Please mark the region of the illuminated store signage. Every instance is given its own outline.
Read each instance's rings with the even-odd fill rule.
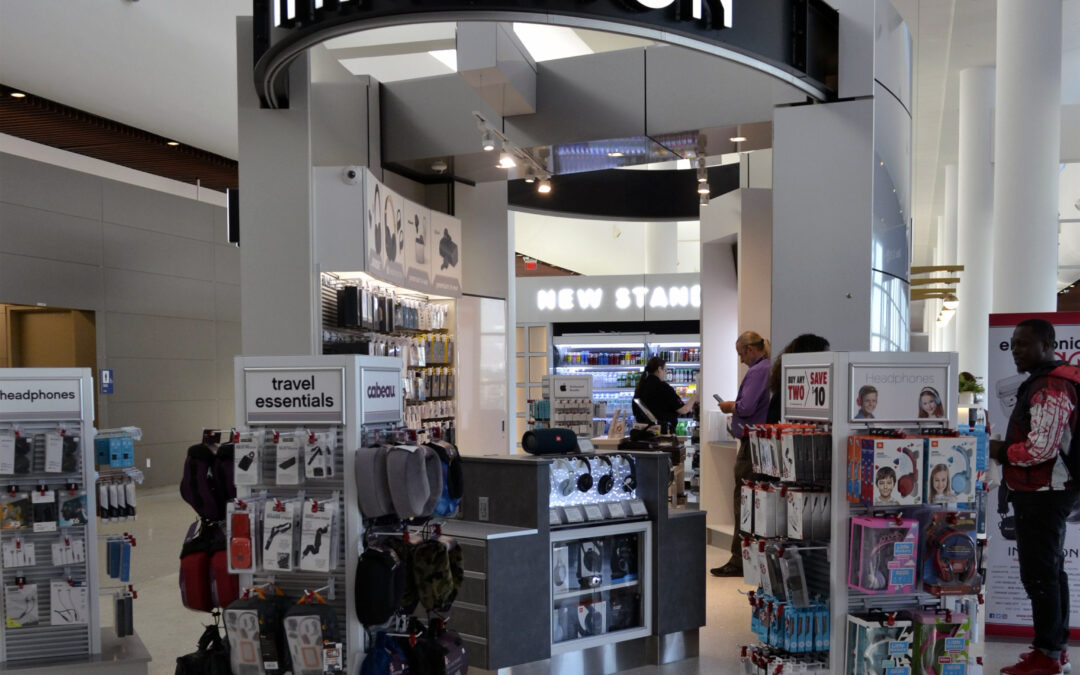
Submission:
[[[655,309],[668,308],[700,307],[700,283],[689,286],[653,287],[639,286],[615,288],[613,295],[615,307],[620,310],[651,308]],[[555,289],[541,289],[536,292],[536,307],[540,310],[557,310],[570,311],[578,309],[603,309],[605,300],[604,288],[585,288],[577,289],[567,288]],[[607,301],[611,302],[610,296]]]
[[[364,29],[425,22],[478,20],[491,21],[536,21],[572,27],[602,28],[677,44],[734,59],[782,79],[821,100],[830,97],[837,79],[839,14],[824,0],[539,0],[527,3],[516,0],[416,0],[408,3],[395,0],[253,0],[254,76],[256,90],[265,107],[288,107],[288,64],[305,50],[329,39]]]

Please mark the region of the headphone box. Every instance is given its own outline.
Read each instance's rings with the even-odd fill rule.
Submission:
[[[847,618],[847,661],[844,671],[845,675],[877,675],[890,672],[894,668],[907,668],[909,673],[912,666],[912,646],[914,635],[913,623],[910,619],[886,615],[879,613],[869,614],[849,614]]]
[[[555,593],[561,593],[569,591],[570,587],[569,582],[569,550],[567,546],[557,546],[552,549],[552,588]]]
[[[965,595],[978,593],[981,589],[975,516],[972,512],[927,511],[922,513],[922,578],[924,590],[936,595]]]
[[[975,462],[978,440],[975,436],[961,436],[957,437],[930,437],[925,439],[926,459],[925,463],[926,485],[925,504],[943,504],[972,503],[975,498]]]
[[[579,636],[590,636],[601,635],[606,632],[607,628],[606,623],[606,602],[602,600],[595,600],[580,604],[577,609]]]
[[[868,506],[899,506],[922,504],[922,487],[924,443],[924,438],[903,438],[863,437],[861,441],[861,470],[858,491],[862,503]]]
[[[870,594],[886,594],[911,593],[915,591],[915,584],[918,550],[919,521],[912,518],[883,518],[862,516],[851,518],[848,578],[848,587]]]
[[[916,672],[928,675],[949,675],[966,672],[962,667],[969,661],[969,649],[970,621],[964,612],[922,610],[912,613],[914,625],[913,651],[915,656]]]

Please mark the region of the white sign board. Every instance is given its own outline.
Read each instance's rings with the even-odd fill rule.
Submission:
[[[436,211],[431,211],[431,227],[428,239],[430,266],[433,292],[443,294],[457,294],[461,292],[462,264],[462,225],[460,220]]]
[[[404,243],[403,253],[405,269],[406,285],[414,289],[425,290],[431,286],[429,243],[431,228],[430,224],[431,210],[410,201],[406,201],[404,207],[405,221],[402,236]]]
[[[1033,618],[1030,603],[1020,579],[1013,508],[998,488],[989,493],[987,511],[987,531],[991,541],[987,554],[988,589],[987,598],[987,629],[993,633],[1032,635]],[[1010,342],[1016,324],[1027,318],[1043,318],[1054,324],[1056,337],[1055,351],[1058,358],[1080,366],[1080,312],[1035,314],[990,314],[988,365],[985,397],[991,433],[1004,436],[1010,416],[1017,400],[1017,388],[1028,376],[1017,372],[1011,353]],[[1065,571],[1070,579],[1070,627],[1080,627],[1080,573],[1080,524],[1071,521],[1067,526],[1064,546],[1065,554]]]
[[[833,381],[832,366],[824,365],[821,366],[804,366],[784,367],[781,385],[784,393],[784,404],[785,416],[819,418],[830,419]]]
[[[82,417],[81,382],[78,378],[62,379],[16,379],[0,379],[0,419],[9,420],[68,419],[78,419]]]
[[[849,409],[849,419],[856,422],[914,422],[948,421],[950,408],[956,405],[948,399],[950,389],[949,384],[956,376],[948,366],[885,366],[852,364]]]
[[[404,208],[405,200],[399,195],[378,182],[369,174],[370,179],[365,181],[365,188],[367,192],[366,207],[366,270],[374,276],[389,283],[400,285],[404,283]]]
[[[344,424],[344,370],[339,367],[325,368],[245,368],[244,375],[246,420],[248,424]]]
[[[361,422],[365,424],[379,422],[391,422],[400,421],[402,414],[402,378],[400,370],[386,370],[364,369],[361,374],[360,404]]]
[[[519,323],[591,321],[696,320],[700,318],[701,296],[700,278],[698,274],[675,274],[671,275],[628,275],[553,277],[524,277],[517,280],[517,319]]]

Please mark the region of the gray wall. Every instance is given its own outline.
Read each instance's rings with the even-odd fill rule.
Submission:
[[[97,367],[115,370],[115,394],[99,396],[98,429],[131,424],[143,428],[143,441],[137,444],[137,466],[145,471],[147,487],[178,483],[187,446],[198,441],[202,427],[231,427],[234,418],[232,360],[240,351],[240,303],[239,250],[226,242],[226,212],[224,208],[7,154],[0,154],[0,302],[31,305],[43,303],[53,306],[96,311]],[[146,470],[144,458],[152,459],[152,468]]]

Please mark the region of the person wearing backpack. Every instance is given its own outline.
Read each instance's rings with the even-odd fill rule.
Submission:
[[[990,455],[1002,465],[1004,481],[1010,490],[1016,518],[1016,543],[1022,583],[1031,602],[1034,627],[1032,650],[1021,655],[1018,663],[1000,671],[1008,675],[1054,675],[1062,673],[1068,661],[1067,647],[1070,615],[1068,578],[1064,570],[1064,541],[1067,518],[1077,503],[1080,484],[1076,479],[1080,457],[1080,435],[1077,428],[1080,406],[1077,388],[1080,383],[1080,369],[1058,359],[1054,352],[1055,330],[1051,323],[1042,319],[1027,319],[1016,325],[1011,341],[1011,351],[1018,371],[1030,375],[1020,386],[1004,439],[990,441]]]

